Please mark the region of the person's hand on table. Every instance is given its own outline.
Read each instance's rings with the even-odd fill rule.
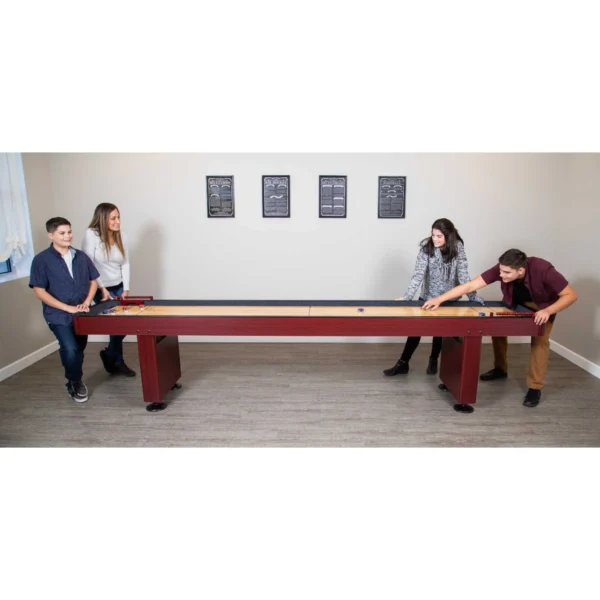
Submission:
[[[438,308],[441,303],[438,297],[427,300],[422,307],[425,310],[434,310]]]
[[[79,312],[89,312],[89,305],[85,303],[83,303],[75,306],[67,305],[65,311],[71,314],[75,314]]]
[[[103,287],[102,289],[101,287],[101,293],[102,295],[100,301],[102,302],[107,301],[112,299],[112,297],[110,293],[107,289],[108,288]]]
[[[404,297],[399,297],[401,298],[396,298],[395,301],[403,301],[404,299]]]
[[[545,324],[549,320],[551,316],[550,312],[546,309],[542,309],[542,310],[536,312],[534,317],[534,321],[536,325],[540,325]]]
[[[122,294],[121,293],[121,298],[127,298],[129,295],[129,290],[124,290]]]

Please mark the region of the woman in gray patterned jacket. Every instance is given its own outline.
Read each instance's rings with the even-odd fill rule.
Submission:
[[[464,243],[453,223],[447,219],[443,218],[437,220],[433,223],[431,236],[422,240],[413,275],[408,288],[404,296],[397,300],[411,300],[422,283],[419,299],[423,301],[436,297],[458,285],[470,281],[467,258],[464,249]],[[420,341],[421,337],[408,337],[402,356],[393,367],[383,371],[386,376],[391,376],[409,373],[409,362]],[[430,374],[436,374],[438,360],[442,345],[442,337],[434,337],[431,354],[426,372]],[[469,299],[483,304],[483,299],[475,293],[470,293]]]

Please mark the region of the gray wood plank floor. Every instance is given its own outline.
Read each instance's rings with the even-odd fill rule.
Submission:
[[[451,396],[437,389],[438,377],[424,374],[430,345],[424,343],[414,354],[409,375],[386,378],[381,371],[394,364],[402,347],[394,344],[180,344],[183,389],[169,393],[169,408],[153,415],[145,410],[139,376],[131,379],[109,376],[103,369],[98,354],[103,345],[89,343],[83,372],[91,395],[87,404],[77,405],[67,397],[58,352],[0,383],[0,446],[7,447],[594,447],[600,446],[600,380],[552,352],[546,388],[536,409],[522,407],[529,350],[528,344],[509,346],[510,371],[508,380],[479,384],[478,401],[471,415],[455,413]],[[125,347],[127,363],[138,371],[137,344],[127,343]],[[491,344],[483,345],[482,371],[492,367]]]

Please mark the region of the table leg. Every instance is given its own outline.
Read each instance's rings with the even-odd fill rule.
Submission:
[[[181,376],[181,370],[178,340],[178,336],[163,336],[139,335],[137,338],[144,402],[148,402],[147,411],[156,412],[166,409],[167,404],[162,401],[170,390],[181,386],[177,382]]]
[[[455,411],[473,413],[473,405],[476,401],[482,337],[478,336],[460,338],[444,338],[442,348],[440,371],[440,378],[443,383],[438,387],[448,390],[458,402],[454,406]]]

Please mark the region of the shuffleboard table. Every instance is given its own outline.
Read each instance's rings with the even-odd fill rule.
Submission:
[[[140,296],[100,303],[91,308],[89,313],[79,313],[74,318],[76,334],[135,335],[137,339],[144,401],[151,412],[163,410],[168,405],[164,401],[170,390],[180,386],[181,373],[178,336],[193,335],[218,336],[439,336],[444,338],[443,342],[439,375],[442,382],[439,387],[448,391],[456,400],[455,409],[461,412],[472,412],[476,400],[482,336],[534,336],[543,334],[545,328],[534,323],[534,312],[522,305],[512,309],[499,302],[487,302],[484,307],[477,303],[459,301],[446,303],[434,311],[422,310],[422,302],[402,301],[332,301],[157,300]]]

